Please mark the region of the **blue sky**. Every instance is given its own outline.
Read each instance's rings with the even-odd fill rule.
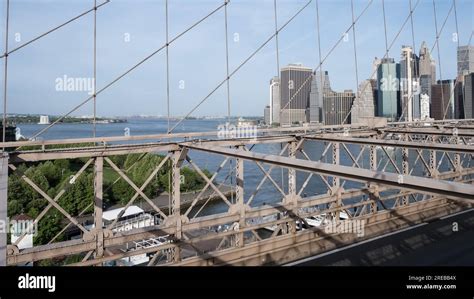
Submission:
[[[22,113],[64,114],[88,97],[87,91],[56,91],[56,79],[65,75],[71,78],[91,77],[93,69],[93,14],[91,13],[9,56],[8,99],[7,113]],[[101,88],[165,43],[165,0],[113,0],[98,10],[97,31],[97,88]],[[223,8],[170,46],[170,78],[171,114],[175,116],[185,115],[226,77],[224,13]],[[166,115],[166,68],[165,51],[162,51],[98,96],[97,105],[98,115],[106,116],[151,115]],[[273,0],[232,0],[228,7],[230,72],[274,33]],[[93,0],[10,0],[10,12],[9,49],[13,48],[32,38],[93,7]],[[276,74],[276,58],[275,43],[273,39],[230,80],[232,115],[262,115],[264,106],[268,103],[269,79]],[[314,68],[319,63],[316,24],[316,0],[280,33],[280,65],[298,62]],[[371,76],[373,58],[384,56],[385,46],[381,0],[375,0],[356,25],[359,81]],[[351,23],[351,2],[347,0],[319,0],[322,56],[324,57]],[[328,70],[333,90],[356,89],[352,33],[347,42],[342,42],[324,63],[323,70]],[[175,36],[224,2],[224,0],[169,0],[170,39]],[[442,73],[437,70],[438,79],[454,78],[456,71],[456,43],[451,37],[456,30],[453,10],[440,37],[440,46]],[[434,45],[435,33],[432,0],[421,0],[413,15],[416,52],[424,39],[430,48]],[[386,0],[385,4],[389,44],[395,36],[409,12],[409,0]],[[471,0],[456,0],[460,45],[467,44],[474,26],[474,6]],[[226,89],[224,84],[192,115],[227,115]],[[280,26],[305,4],[308,0],[277,0]],[[409,21],[390,51],[390,56],[399,61],[402,44],[412,45],[411,25]],[[439,29],[444,21],[453,0],[435,0]],[[6,0],[0,0],[0,36],[2,53],[4,49]],[[354,0],[355,14],[359,15],[369,0]],[[91,101],[73,115],[91,115],[93,110]],[[233,41],[236,33],[240,36],[238,41]],[[437,60],[436,48],[432,56]],[[179,88],[183,81],[184,89]],[[3,83],[3,71],[0,78]]]

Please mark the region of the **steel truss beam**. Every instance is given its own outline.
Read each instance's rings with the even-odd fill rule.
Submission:
[[[342,142],[352,144],[372,145],[379,146],[387,146],[404,148],[443,151],[450,152],[463,153],[467,153],[474,154],[474,148],[473,146],[457,144],[445,144],[426,142],[399,141],[395,140],[374,139],[364,138],[356,138],[333,136],[321,135],[323,136],[304,136],[305,139],[322,141],[331,142]]]
[[[18,252],[10,252],[8,259],[9,265],[79,253],[86,251],[91,251],[95,249],[96,244],[94,240],[72,240],[51,244],[38,246]],[[127,231],[104,237],[104,247],[115,246],[129,242],[137,241],[162,235],[171,235],[176,233],[178,227],[174,224],[135,229],[131,231]],[[242,219],[239,214],[234,214],[225,213],[221,214],[206,216],[190,220],[188,223],[183,223],[181,228],[182,232],[192,231],[204,227],[215,226],[238,221]],[[268,206],[257,207],[245,212],[245,217],[248,219],[270,215],[281,212],[283,207],[279,204],[272,206]],[[298,201],[298,209],[334,202],[334,196],[326,194],[309,198],[305,198]],[[370,194],[370,189],[362,189],[346,190],[341,195],[342,200],[364,195]],[[289,220],[286,217],[277,221],[267,223],[259,225],[248,226],[246,230],[254,230],[269,225],[283,223]],[[318,215],[327,212],[336,212],[338,208],[330,209],[300,214],[300,217],[306,217]],[[196,242],[208,239],[222,237],[233,234],[233,232],[215,235],[191,239],[190,242]],[[359,207],[371,204],[371,200],[354,204],[343,207],[347,208]],[[154,248],[154,251],[162,249],[171,249],[174,245],[165,244]],[[114,255],[115,258],[106,258],[102,261],[112,260],[132,255],[125,253],[119,256]],[[84,265],[99,264],[100,261],[86,261]],[[379,187],[380,192],[389,189],[386,187]],[[394,197],[391,196],[386,198],[380,198],[379,200],[388,200]],[[137,250],[133,255],[140,254]],[[447,179],[450,174],[445,174]],[[152,252],[153,250],[149,250],[145,252]]]
[[[473,131],[468,129],[466,130],[460,129],[456,132],[452,129],[429,129],[421,127],[419,128],[392,128],[382,129],[381,131],[385,133],[389,133],[406,134],[404,133],[423,135],[421,134],[432,135],[443,135],[452,136],[456,135],[466,137],[474,137],[474,133]]]
[[[358,128],[353,136],[372,137],[370,138],[353,138],[342,135],[344,126],[336,126],[331,128],[304,130],[300,128],[280,131],[271,129],[268,135],[252,139],[220,140],[206,140],[198,139],[173,143],[158,142],[154,143],[119,145],[104,145],[96,147],[65,149],[45,149],[38,151],[12,152],[9,161],[12,169],[16,168],[13,163],[51,159],[90,157],[84,168],[95,160],[95,222],[100,225],[101,188],[102,158],[125,180],[135,189],[135,193],[128,205],[139,196],[146,198],[143,193],[150,179],[171,156],[173,161],[172,172],[173,211],[161,225],[112,234],[109,229],[87,231],[88,236],[81,240],[52,243],[22,250],[9,247],[7,261],[10,265],[73,254],[87,253],[80,265],[99,265],[105,261],[136,255],[142,251],[113,254],[109,248],[132,242],[164,235],[174,236],[172,243],[143,250],[148,253],[156,253],[164,249],[171,253],[169,262],[181,264],[183,247],[208,240],[220,240],[219,251],[229,250],[229,241],[233,248],[245,248],[254,242],[276,242],[279,232],[290,236],[296,233],[293,226],[298,219],[322,214],[331,215],[346,211],[351,218],[376,216],[381,212],[394,211],[422,202],[435,202],[439,199],[452,199],[459,203],[472,203],[474,191],[470,177],[474,172],[470,165],[472,158],[472,146],[439,142],[456,142],[437,134],[429,135],[425,142],[411,142],[410,136],[418,133],[404,133],[404,141],[384,140],[387,136],[374,129]],[[186,160],[206,182],[206,189],[211,188],[225,203],[224,196],[214,180],[218,172],[230,158],[236,158],[238,166],[235,174],[238,182],[236,203],[225,202],[230,206],[226,213],[197,217],[198,212],[191,220],[187,216],[202,194],[193,200],[192,207],[182,214],[179,188],[181,163]],[[252,208],[244,200],[244,160],[254,161],[265,176],[249,199],[253,198],[267,179],[281,192],[285,200],[275,205]],[[108,157],[120,154],[162,152],[168,153],[141,187],[136,186]],[[403,148],[406,155],[402,173],[384,173],[378,165],[377,146],[384,148],[390,146]],[[226,158],[212,178],[207,178],[187,153],[189,149],[222,155]],[[246,144],[281,143],[287,144],[280,153],[281,156],[287,149],[289,157],[263,154],[242,150]],[[310,140],[327,143],[320,160],[331,152],[331,164],[311,160],[302,147],[303,143]],[[331,192],[321,195],[301,198],[300,195],[314,174],[318,174]],[[282,167],[290,170],[288,178],[288,193],[272,179],[271,172],[274,167]],[[270,240],[258,238],[244,240],[244,232],[255,236],[255,230],[270,225],[275,225],[279,227]],[[230,223],[237,224],[233,230],[194,237],[192,231]],[[417,177],[410,175],[419,159],[432,178]],[[259,224],[248,222],[252,219],[282,213],[288,213],[284,217],[274,221]],[[295,180],[297,171],[309,173],[300,190],[296,190]],[[344,190],[344,184],[348,181],[364,182],[366,186],[356,190]],[[353,167],[340,165],[341,148],[349,155]],[[363,169],[361,163],[367,146],[370,150],[370,169]],[[407,149],[414,149],[417,157],[409,172]],[[456,171],[440,172],[440,165],[443,159]],[[362,148],[356,156],[346,144],[359,144]],[[381,195],[382,191],[401,190],[399,194]],[[429,150],[429,162],[422,155],[422,150]],[[335,135],[327,136],[328,131],[340,132],[342,136]],[[386,165],[391,162],[396,165],[386,150],[387,158]],[[459,136],[456,140],[468,144],[465,138]],[[348,199],[364,197],[348,204]],[[239,150],[222,148],[226,146],[240,148]],[[56,199],[50,198],[49,203],[53,206]],[[306,211],[300,210],[313,207],[317,210]],[[154,257],[149,265],[153,265],[158,261]],[[442,153],[439,162],[435,153]],[[267,171],[262,164],[271,164]],[[297,158],[298,151],[305,159]],[[402,198],[405,205],[397,205]],[[74,215],[65,215],[70,217],[75,221]],[[469,163],[462,164],[468,157]],[[326,205],[322,210],[316,207]],[[408,202],[408,197],[412,197],[413,201]],[[457,181],[439,181],[452,179]],[[378,205],[384,209],[378,211]]]
[[[267,163],[276,165],[290,169],[294,169],[307,172],[314,172],[338,177],[361,182],[371,182],[394,187],[398,189],[405,189],[415,191],[422,193],[436,194],[440,194],[455,198],[473,199],[474,191],[474,186],[452,182],[440,181],[407,175],[401,176],[396,174],[355,168],[346,166],[326,164],[326,163],[302,160],[272,155],[254,153],[237,151],[223,148],[199,146],[188,146],[189,148],[206,152]]]
[[[201,266],[222,265],[251,266],[264,265],[267,263],[278,264],[282,264],[313,255],[343,246],[349,243],[353,243],[367,239],[385,233],[389,233],[420,222],[427,221],[462,210],[462,206],[450,204],[439,200],[418,203],[400,207],[396,214],[391,211],[385,211],[362,218],[366,223],[364,236],[360,238],[353,234],[327,235],[324,230],[316,229],[312,229],[300,232],[296,236],[288,235],[283,235],[253,243],[242,249],[236,248],[231,248],[217,252],[212,252],[202,256],[190,258],[182,262],[177,266]]]

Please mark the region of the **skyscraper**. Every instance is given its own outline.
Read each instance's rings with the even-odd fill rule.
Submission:
[[[365,80],[359,85],[358,94],[353,103],[351,111],[351,123],[355,124],[356,123],[360,123],[361,118],[366,117],[372,117],[375,115],[374,102],[374,97],[372,87],[371,80]]]
[[[457,61],[458,75],[465,75],[474,72],[474,46],[468,45],[466,46],[462,46],[458,47],[457,54]]]
[[[323,102],[324,107],[323,108],[325,115],[325,125],[338,125],[351,123],[350,122],[351,119],[349,114],[351,111],[351,109],[355,96],[352,90],[347,90],[343,92],[337,92],[331,91],[324,93]]]
[[[425,41],[423,41],[421,47],[420,46],[419,59],[419,76],[431,79],[431,81],[429,85],[429,90],[431,89],[431,85],[436,84],[436,64],[435,60],[433,60],[428,47]],[[423,89],[423,83],[422,85],[421,83],[422,87]]]
[[[431,96],[432,85],[436,83],[436,64],[432,57],[425,41],[423,41],[419,53],[419,85],[420,97],[423,95],[427,95],[430,104],[432,95]],[[426,102],[422,103],[421,98],[420,99],[420,115],[420,119],[423,119],[425,115],[421,110],[426,109]],[[421,107],[424,104],[424,108]],[[423,99],[426,101],[426,98]]]
[[[302,64],[291,64],[281,69],[281,86],[280,90],[281,102],[280,106],[281,108],[281,113],[280,122],[286,125],[298,122],[307,122],[307,114],[306,110],[309,106],[312,77],[312,69],[307,67],[302,66]]]
[[[432,79],[431,75],[421,75],[419,79],[420,90],[420,94],[425,94],[431,97],[431,91]]]
[[[377,114],[378,104],[378,80],[376,79],[370,79],[369,81],[371,86],[370,86],[372,91],[374,107],[374,116],[378,115]],[[377,77],[377,74],[376,75]]]
[[[381,59],[375,57],[373,62],[372,65],[372,77],[369,79],[373,80],[377,80],[377,72],[378,68],[381,63]]]
[[[473,119],[474,117],[474,73],[470,73],[470,74],[464,76],[464,106],[465,118],[468,119]]]
[[[454,80],[439,80],[436,85],[432,85],[431,110],[431,117],[436,120],[451,119],[454,117]]]
[[[413,53],[413,49],[409,46],[402,46],[402,51],[400,65],[400,82],[401,96],[400,100],[401,110],[400,115],[403,116],[403,120],[411,121],[415,118],[419,118],[420,110],[419,96],[416,89],[418,86],[418,80],[417,80],[419,71],[418,68],[418,57]]]
[[[378,90],[377,101],[377,116],[389,118],[389,121],[396,121],[397,119],[399,91],[400,65],[397,63],[395,63],[393,58],[384,58],[379,65],[377,71],[377,86]]]
[[[421,94],[420,97],[420,120],[426,120],[430,118],[430,99],[428,95],[426,94]]]
[[[324,123],[323,102],[323,93],[331,91],[329,78],[327,70],[325,71],[324,74],[321,72],[316,72],[313,76],[311,84],[310,100],[309,113],[309,121],[315,123],[315,122]],[[323,88],[319,88],[322,84]]]
[[[270,80],[270,115],[269,124],[271,125],[280,123],[280,80],[278,76],[275,77]]]
[[[264,110],[264,123],[267,125],[271,125],[270,117],[271,113],[271,111],[270,106],[266,106]]]
[[[313,76],[311,84],[310,99],[309,114],[309,120],[312,124],[313,123],[321,122],[322,116],[322,106],[319,100],[319,90],[321,90],[318,86],[318,75],[317,73],[313,75]],[[319,81],[320,83],[321,81],[321,77]]]
[[[454,87],[454,101],[453,99],[454,105],[454,114],[453,118],[456,119],[464,119],[465,117],[464,105],[463,92],[463,84],[464,86],[463,80],[463,76],[458,76],[458,78],[455,82]]]

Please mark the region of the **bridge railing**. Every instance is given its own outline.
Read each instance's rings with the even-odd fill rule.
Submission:
[[[288,236],[302,237],[312,231],[314,239],[328,235],[322,224],[318,227],[309,225],[319,219],[338,227],[349,221],[361,220],[364,225],[400,211],[418,211],[422,205],[427,210],[442,206],[462,208],[471,204],[473,194],[472,175],[473,138],[468,130],[458,129],[456,135],[449,135],[447,131],[417,130],[401,126],[400,128],[356,129],[333,128],[322,131],[303,132],[298,129],[273,136],[269,135],[250,139],[214,140],[192,139],[180,142],[162,142],[67,149],[12,151],[2,159],[2,200],[8,202],[8,176],[16,175],[48,203],[31,222],[36,225],[52,210],[56,211],[72,226],[81,231],[81,238],[61,241],[57,234],[48,244],[36,244],[31,248],[20,248],[21,237],[7,245],[6,260],[9,266],[75,255],[74,263],[81,265],[94,265],[145,253],[150,257],[148,265],[182,263],[199,258],[207,261],[222,252],[237,249],[245,250],[254,244],[277,241]],[[113,222],[104,226],[102,216],[104,204],[104,167],[113,172],[131,188],[133,196],[124,202],[124,210],[140,200],[146,203],[163,221],[157,225],[117,232],[110,229],[121,217],[120,213]],[[57,159],[75,159],[81,158],[82,165],[67,183],[56,190],[56,194],[49,193],[18,164]],[[94,195],[87,199],[94,221],[93,227],[86,227],[78,219],[85,211],[68,212],[61,199],[80,178],[88,173],[93,173]],[[160,153],[162,158],[157,161],[145,181],[139,184],[131,179],[126,169],[120,169],[112,156],[127,153]],[[167,210],[159,206],[143,191],[165,166],[169,167],[170,179],[169,205]],[[203,183],[203,189],[196,193],[190,205],[184,209],[181,200],[182,171],[184,167],[191,168]],[[160,237],[166,237],[169,242],[132,251],[119,251],[128,243]],[[219,162],[216,170],[208,175],[199,159],[203,154]],[[212,190],[212,208],[202,199],[205,190]],[[221,185],[230,183],[233,189],[231,198],[220,190]],[[261,147],[269,144],[279,145],[280,149],[270,154]],[[162,251],[167,253],[166,263],[162,259]]]

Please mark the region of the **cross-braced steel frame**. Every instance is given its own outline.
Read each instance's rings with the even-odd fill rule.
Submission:
[[[470,207],[474,196],[473,175],[474,136],[469,128],[473,123],[469,120],[432,123],[428,125],[412,124],[393,124],[379,128],[356,126],[324,126],[281,129],[262,129],[255,139],[219,139],[216,132],[212,132],[134,137],[113,137],[55,141],[27,141],[1,144],[6,147],[29,145],[42,145],[42,150],[14,151],[2,158],[2,183],[13,173],[18,174],[30,187],[49,202],[33,222],[38,223],[50,209],[56,209],[75,227],[81,231],[81,238],[77,240],[57,241],[27,249],[18,249],[19,240],[7,246],[6,264],[13,265],[76,254],[83,256],[83,260],[74,265],[100,265],[104,263],[142,254],[151,256],[149,265],[279,264],[414,224],[429,218],[438,217]],[[77,215],[70,215],[57,201],[69,190],[67,184],[54,196],[50,196],[15,166],[20,163],[60,159],[87,158],[85,163],[68,183],[72,184],[88,169],[94,173],[94,198],[90,198],[94,222],[93,228],[86,228]],[[103,225],[103,169],[105,164],[113,169],[135,192],[124,207],[129,207],[139,198],[150,205],[150,209],[160,220],[156,225],[119,232],[114,227],[125,209],[108,225]],[[110,157],[129,153],[160,153],[163,157],[140,187],[128,177],[127,170],[120,169]],[[363,221],[366,227],[364,237],[346,233],[327,234],[320,226],[302,230],[296,228],[306,223],[306,218],[321,215],[327,220],[340,221],[342,212],[350,219]],[[151,180],[168,162],[171,166],[170,175],[171,180],[170,205],[167,209],[160,208],[143,192]],[[197,193],[188,208],[182,208],[180,186],[182,165],[190,166],[205,182],[204,190]],[[192,157],[197,151],[222,158],[222,162],[210,178]],[[225,211],[203,216],[199,215],[204,205],[200,200],[207,189],[212,190],[217,200],[225,206]],[[235,199],[229,199],[220,187],[224,182],[217,179],[231,159],[235,168],[226,177],[233,176]],[[127,250],[116,250],[132,243],[155,238],[167,235],[168,242]],[[262,176],[258,184],[250,190],[246,185],[246,167],[257,167]],[[48,149],[52,144],[91,142],[97,146],[61,149]],[[271,202],[256,204],[256,199],[265,187],[273,189]],[[282,144],[279,153],[258,152],[261,144]],[[2,202],[7,200],[7,187],[4,183],[1,190]],[[274,227],[272,234],[262,234],[262,228]],[[146,143],[139,140],[162,140]],[[183,141],[167,142],[166,138]],[[121,144],[122,140],[134,143]],[[310,188],[315,185],[320,187],[316,190]]]

